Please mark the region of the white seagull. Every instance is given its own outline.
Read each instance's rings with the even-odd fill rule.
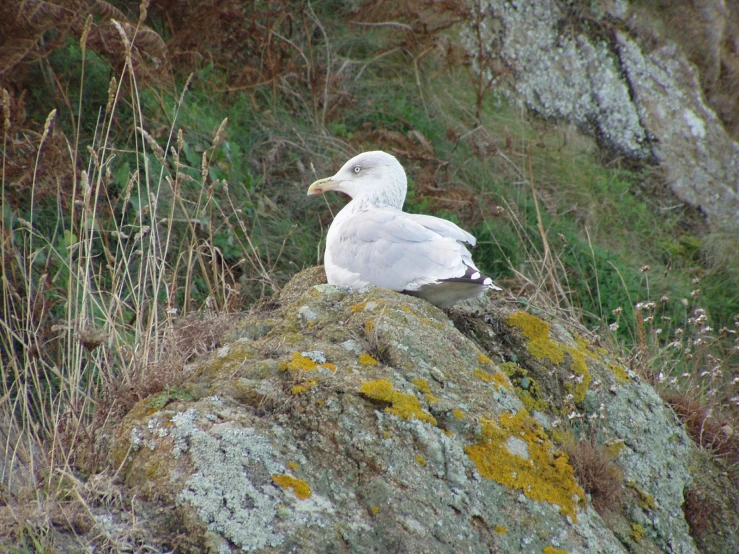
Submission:
[[[404,169],[394,156],[381,151],[373,151],[360,154],[351,159],[333,176],[316,181],[308,188],[308,195],[319,194],[332,190],[344,193],[353,198],[336,216],[327,233],[324,263],[329,284],[357,289],[367,285],[372,285],[420,297],[441,308],[446,308],[461,300],[482,295],[488,289],[501,290],[475,266],[470,253],[463,243],[474,246],[477,239],[450,221],[431,216],[405,213],[402,209],[407,190],[407,179]]]

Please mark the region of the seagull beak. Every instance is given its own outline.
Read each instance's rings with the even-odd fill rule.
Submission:
[[[341,181],[332,181],[333,177],[330,177],[318,180],[311,184],[308,190],[307,194],[310,195],[321,194],[327,191],[331,190],[335,190],[341,185]]]

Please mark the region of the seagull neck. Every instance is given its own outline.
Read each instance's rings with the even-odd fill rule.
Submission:
[[[404,202],[404,195],[398,197],[388,194],[366,194],[354,198],[351,202],[353,211],[359,211],[379,206],[389,206],[401,210]]]

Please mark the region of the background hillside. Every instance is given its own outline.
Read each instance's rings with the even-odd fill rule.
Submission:
[[[0,532],[20,551],[54,551],[49,528],[86,526],[83,507],[76,522],[61,521],[63,503],[106,492],[92,479],[108,466],[107,435],[138,400],[180,384],[183,366],[219,344],[221,332],[238,313],[269,301],[298,271],[322,263],[322,238],[344,199],[305,197],[308,184],[330,175],[358,151],[380,149],[396,155],[410,176],[408,210],[450,218],[479,238],[474,260],[516,298],[568,318],[621,354],[626,364],[659,388],[700,444],[734,472],[737,462],[739,271],[736,230],[674,194],[671,171],[652,153],[631,157],[586,126],[528,108],[509,86],[517,70],[495,53],[496,20],[481,2],[264,2],[167,0],[155,3],[86,1],[26,2],[12,0],[0,6],[0,75],[2,114],[2,278],[0,426],[4,436],[0,518],[7,523]],[[737,139],[739,15],[719,2],[666,2],[639,0],[618,22],[596,2],[561,2],[561,39],[585,34],[607,43],[626,29],[646,49],[670,43],[695,67],[703,95],[723,132]]]

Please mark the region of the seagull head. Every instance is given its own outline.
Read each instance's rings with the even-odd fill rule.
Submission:
[[[311,185],[308,190],[308,195],[319,194],[332,190],[342,192],[354,199],[364,198],[375,204],[385,204],[401,209],[404,202],[407,190],[407,179],[404,169],[394,156],[381,151],[372,151],[360,154],[347,161],[334,176],[318,180]]]

